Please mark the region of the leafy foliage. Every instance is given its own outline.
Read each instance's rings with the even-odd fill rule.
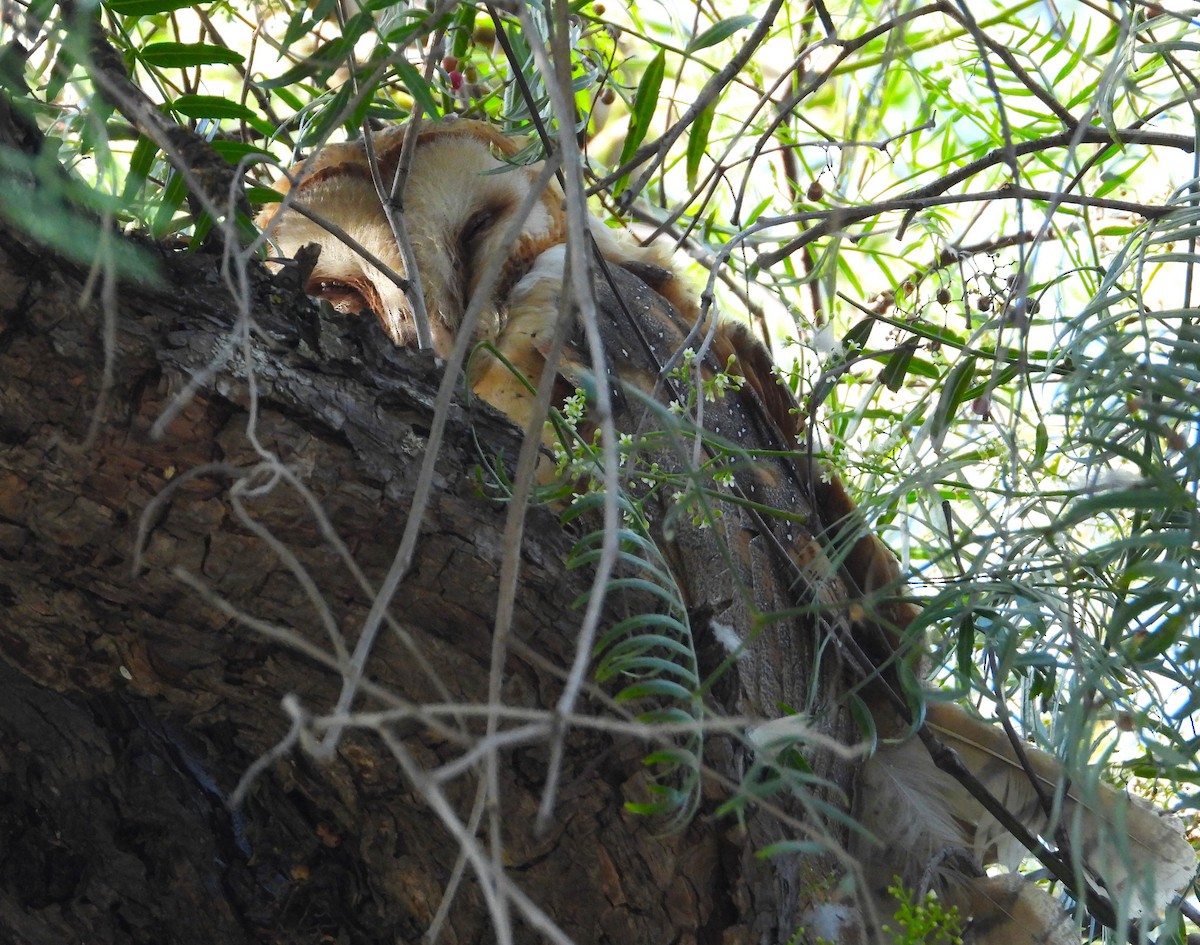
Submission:
[[[955,908],[946,909],[929,893],[922,900],[913,891],[905,889],[898,881],[888,890],[901,903],[896,915],[897,929],[886,929],[895,936],[896,943],[946,943],[950,945],[962,945],[962,922]]]

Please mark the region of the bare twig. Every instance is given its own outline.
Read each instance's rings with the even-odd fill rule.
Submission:
[[[932,193],[910,193],[902,197],[866,205],[809,211],[776,218],[759,219],[748,235],[783,223],[810,221],[822,221],[803,234],[778,249],[760,254],[755,263],[761,268],[768,268],[815,240],[832,234],[847,226],[858,223],[885,212],[922,210],[927,207],[1007,199],[1026,199],[1113,210],[1154,220],[1171,212],[1173,207],[1078,195],[1070,195],[1015,186],[993,190],[948,196],[939,196],[945,188],[940,180]]]

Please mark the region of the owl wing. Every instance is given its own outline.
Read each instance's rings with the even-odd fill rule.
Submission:
[[[697,325],[695,310],[672,304],[679,280],[667,267],[613,259],[598,268],[593,283],[607,363],[599,369],[583,355],[582,328],[575,324],[559,367],[566,389],[586,390],[605,382],[621,395],[614,398],[618,430],[671,432],[671,449],[657,448],[652,461],[683,476],[694,475],[697,455],[703,464],[724,453],[738,469],[730,487],[738,504],[714,527],[657,534],[688,591],[689,606],[728,628],[752,627],[764,615],[796,609],[830,616],[828,631],[861,635],[870,622],[880,631],[865,648],[870,659],[879,659],[879,647],[907,645],[903,632],[918,611],[902,594],[898,565],[888,549],[867,530],[839,481],[809,462],[792,427],[797,410],[763,346],[738,324]],[[919,739],[890,742],[868,761],[859,780],[855,811],[875,841],[858,843],[859,859],[867,865],[866,887],[888,915],[895,904],[887,890],[898,874],[910,888],[932,887],[970,918],[974,945],[1069,944],[1079,941],[1074,922],[1058,901],[1017,874],[983,875],[977,867],[992,863],[1015,869],[1027,852],[955,777],[939,769]],[[1074,785],[1056,758],[1030,747],[1020,760],[1002,730],[953,705],[930,704],[927,724],[1028,832],[1053,842],[1065,829],[1074,862],[1107,890],[1131,918],[1159,916],[1189,883],[1196,872],[1197,859],[1177,822],[1106,784]],[[676,419],[663,405],[689,400],[689,385],[663,370],[687,345],[708,347],[695,376],[702,384],[724,370],[745,378],[745,385],[706,405],[702,418]],[[560,309],[561,269],[517,294],[539,313],[512,310],[512,324],[553,322],[544,313]],[[870,698],[881,731],[895,735],[909,727],[886,697]],[[739,710],[761,714],[775,694],[757,691]],[[539,357],[549,351],[549,333],[541,330],[519,338],[532,340]],[[539,374],[545,365],[511,347],[508,356]],[[1057,806],[1047,811],[1044,798],[1057,798]],[[754,515],[743,503],[771,511]],[[858,609],[857,619],[837,619]]]

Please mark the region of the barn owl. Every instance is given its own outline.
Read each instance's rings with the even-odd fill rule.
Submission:
[[[761,463],[748,487],[761,507],[790,508],[801,495],[820,517],[800,536],[794,521],[762,523],[797,573],[828,565],[812,586],[832,606],[844,605],[878,630],[864,648],[879,664],[888,662],[877,643],[898,649],[918,609],[900,593],[899,564],[880,540],[865,530],[838,478],[808,467],[791,394],[776,378],[769,354],[744,326],[732,321],[704,322],[684,280],[666,256],[613,235],[600,221],[589,217],[591,237],[613,274],[596,281],[608,359],[604,378],[649,400],[663,395],[662,367],[684,346],[705,337],[708,352],[699,369],[706,379],[727,370],[745,381],[705,409],[704,427],[716,435],[791,457]],[[566,228],[562,191],[553,182],[535,194],[540,168],[510,165],[522,145],[481,122],[462,120],[428,125],[418,136],[402,204],[438,355],[449,356],[471,299],[481,293],[484,306],[474,335],[481,344],[467,371],[475,393],[523,426],[528,422],[563,300]],[[1071,944],[1080,940],[1070,918],[1050,895],[1013,873],[985,876],[981,867],[996,862],[1014,868],[1023,852],[956,779],[941,770],[886,698],[872,701],[881,734],[893,737],[861,767],[853,811],[867,829],[854,850],[865,865],[863,891],[890,914],[887,887],[896,874],[912,889],[931,885],[968,918],[966,940],[976,945]],[[1174,822],[1106,785],[1070,786],[1057,760],[1029,748],[1020,759],[1002,731],[956,706],[929,700],[927,725],[1027,829],[1050,841],[1066,835],[1079,863],[1135,916],[1158,916],[1192,879],[1197,859]],[[415,344],[413,307],[403,288],[379,267],[405,275],[402,255],[372,180],[362,143],[328,145],[279,184],[287,199],[262,211],[258,221],[286,258],[310,242],[322,248],[306,290],[344,312],[372,312],[397,346]],[[575,336],[567,339],[556,397],[597,380]],[[390,182],[399,162],[404,127],[378,132],[372,139],[383,181]],[[337,226],[371,254],[372,262],[291,204]],[[756,603],[760,614],[788,606],[787,587]],[[648,415],[626,406],[616,418],[630,428],[644,424]],[[730,546],[751,556],[744,527],[727,535]],[[731,611],[724,622],[735,627],[745,612]]]

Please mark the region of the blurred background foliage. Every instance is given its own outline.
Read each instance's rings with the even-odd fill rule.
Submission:
[[[1195,6],[1134,2],[753,2],[642,0],[568,5],[574,119],[596,212],[645,240],[669,241],[724,312],[748,319],[773,348],[817,442],[913,577],[942,684],[992,713],[1014,713],[1035,740],[1063,756],[1114,763],[1118,778],[1161,778],[1153,788],[1187,809],[1196,790],[1200,664],[1197,483],[1200,478],[1200,316],[1197,310],[1200,12]],[[204,244],[213,220],[250,246],[233,191],[245,183],[253,203],[267,200],[279,166],[322,144],[413,115],[484,117],[537,143],[537,129],[556,126],[533,50],[547,43],[549,7],[500,3],[407,5],[393,0],[240,3],[139,0],[65,4],[4,2],[0,79],[14,102],[50,138],[52,155],[40,162],[4,155],[10,169],[41,181],[35,206],[0,197],[0,208],[34,237],[85,261],[148,279],[145,259],[118,260],[106,232],[136,230],[187,252]],[[107,47],[160,116],[193,132],[235,171],[233,188],[211,190],[207,208],[194,202],[196,161],[169,146],[126,96],[106,89]]]

